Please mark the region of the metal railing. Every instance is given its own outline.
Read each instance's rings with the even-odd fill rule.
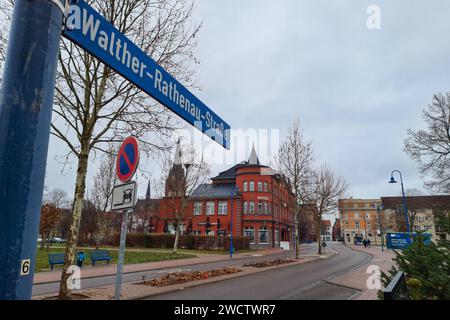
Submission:
[[[386,288],[383,290],[384,300],[408,300],[408,298],[406,290],[406,283],[405,274],[402,270],[395,275],[395,276]]]

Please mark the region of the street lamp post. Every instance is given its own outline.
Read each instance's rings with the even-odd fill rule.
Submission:
[[[409,222],[407,205],[406,198],[404,190],[404,186],[401,172],[398,170],[394,170],[391,174],[391,178],[389,182],[389,183],[393,184],[397,183],[397,182],[394,177],[394,173],[398,173],[400,177],[401,187],[402,191],[403,201],[404,210],[406,227],[407,230],[410,234],[411,236],[411,228]]]
[[[380,214],[380,210],[385,208],[381,205],[382,206],[377,205],[377,212],[378,222],[380,230],[381,240],[381,247],[383,252],[384,250],[384,240],[383,229],[382,222]]]
[[[230,259],[232,259],[233,251],[233,228],[232,230],[233,224],[233,200],[234,196],[238,194],[239,190],[239,189],[237,186],[236,188],[232,190],[231,194],[230,205],[230,243],[229,247]]]

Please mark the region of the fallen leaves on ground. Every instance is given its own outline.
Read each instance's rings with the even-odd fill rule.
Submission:
[[[178,272],[173,273],[169,273],[161,277],[150,280],[140,284],[152,286],[160,287],[189,282],[197,280],[204,280],[209,278],[216,277],[224,275],[237,273],[241,271],[240,269],[232,267],[226,267],[228,268],[217,269],[209,271]]]
[[[280,259],[268,260],[260,262],[251,262],[244,265],[245,266],[249,266],[253,267],[262,268],[271,266],[275,266],[285,264],[294,262],[296,260],[290,259],[284,259],[278,258]]]

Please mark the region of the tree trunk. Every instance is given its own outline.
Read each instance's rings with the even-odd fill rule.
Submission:
[[[75,194],[72,211],[72,218],[67,241],[65,261],[62,273],[59,292],[59,299],[66,300],[71,298],[71,293],[67,286],[67,281],[71,274],[67,272],[68,269],[73,263],[75,256],[80,224],[86,186],[86,177],[88,165],[89,151],[83,151],[78,158],[78,165],[75,190]]]
[[[299,239],[299,233],[298,213],[296,213],[295,216],[295,245],[296,255],[296,259],[299,259],[299,244],[300,246]]]
[[[317,230],[318,238],[318,254],[322,254],[322,242],[321,233],[321,229],[320,222],[321,224],[321,219],[319,219],[318,224]]]
[[[179,238],[179,234],[180,230],[179,225],[181,224],[178,224],[175,234],[175,239],[174,243],[173,252],[175,255],[177,252],[177,250]]]
[[[52,233],[50,232],[48,232],[47,235],[46,240],[47,238],[46,243],[46,251],[49,251],[49,249],[51,238]]]
[[[45,245],[45,235],[44,231],[41,235],[41,250],[43,250]]]

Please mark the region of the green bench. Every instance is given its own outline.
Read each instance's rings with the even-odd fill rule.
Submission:
[[[90,251],[90,255],[93,267],[94,266],[97,261],[106,261],[107,265],[112,259],[112,258],[107,250],[92,250],[94,251]]]

